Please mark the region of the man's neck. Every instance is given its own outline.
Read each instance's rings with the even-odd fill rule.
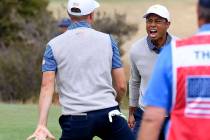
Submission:
[[[167,34],[165,34],[165,35],[157,40],[151,40],[151,41],[153,44],[154,45],[158,48],[162,48],[160,47],[164,46],[165,43],[167,39]]]

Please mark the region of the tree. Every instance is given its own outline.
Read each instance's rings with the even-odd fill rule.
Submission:
[[[39,92],[41,77],[41,73],[40,69],[42,56],[44,48],[44,44],[51,38],[54,32],[56,23],[52,17],[50,12],[46,10],[48,4],[48,0],[1,0],[0,3],[0,67],[0,100],[7,101],[20,101],[24,102],[31,98],[37,98]]]

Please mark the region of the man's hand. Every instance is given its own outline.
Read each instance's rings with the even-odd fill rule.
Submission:
[[[42,125],[38,125],[37,129],[35,131],[32,135],[27,138],[27,140],[33,140],[31,139],[40,140],[46,140],[48,138],[51,140],[57,140],[55,138],[46,127]]]
[[[131,115],[129,115],[128,120],[128,124],[129,128],[134,128],[135,123],[135,119],[133,114]]]
[[[133,106],[129,106],[129,114],[128,121],[128,125],[130,128],[134,128],[135,122],[134,114],[137,108],[138,107]]]

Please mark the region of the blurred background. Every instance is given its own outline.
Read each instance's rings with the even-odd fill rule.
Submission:
[[[59,34],[59,29],[58,25],[63,18],[68,18],[66,8],[67,0],[1,0],[0,3],[0,113],[0,140],[24,140],[35,128],[37,117],[37,105],[41,81],[41,68],[42,56],[47,42],[54,37]],[[96,12],[95,17],[95,22],[93,27],[103,32],[110,33],[119,41],[119,45],[127,79],[129,78],[129,67],[128,52],[133,42],[146,35],[145,26],[145,22],[142,16],[149,6],[156,4],[161,4],[166,6],[170,10],[172,20],[169,32],[181,38],[187,37],[196,32],[197,23],[196,22],[196,0],[98,0],[101,6]],[[59,113],[57,94],[55,94],[54,103],[49,120],[49,125],[58,138],[59,137],[60,131],[57,120]],[[125,113],[127,112],[128,102],[128,95],[124,100],[122,106]]]

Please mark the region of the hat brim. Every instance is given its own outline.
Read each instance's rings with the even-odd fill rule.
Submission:
[[[169,21],[171,20],[167,18],[162,16],[162,15],[159,14],[154,12],[150,12],[152,13],[147,13],[143,15],[143,18],[147,18],[148,15],[153,14],[154,14],[162,18],[167,19],[167,21],[171,22]]]
[[[153,12],[149,13],[147,13],[143,15],[143,18],[147,18],[148,15],[153,14],[157,15],[163,18],[165,17],[163,17],[157,13]]]

